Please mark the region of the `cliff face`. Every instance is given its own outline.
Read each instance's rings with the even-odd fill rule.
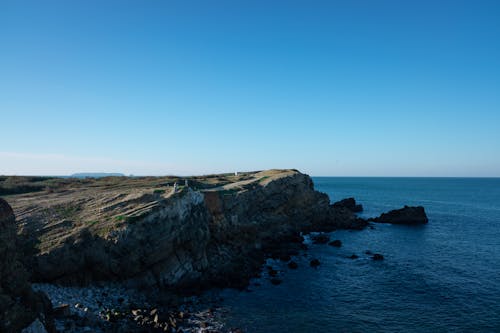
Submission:
[[[252,173],[231,181],[225,181],[202,190],[185,187],[175,192],[169,187],[159,190],[154,186],[110,186],[90,190],[88,186],[77,191],[47,194],[43,199],[33,200],[34,195],[15,199],[22,214],[21,228],[35,236],[40,250],[33,263],[33,277],[40,281],[56,281],[70,283],[83,283],[99,280],[127,280],[132,286],[150,288],[177,288],[210,285],[239,285],[244,283],[261,263],[266,251],[280,242],[295,237],[300,231],[329,230],[339,227],[349,227],[357,223],[354,215],[349,211],[336,210],[330,205],[328,196],[314,190],[311,178],[294,170],[273,170],[265,172]]]
[[[28,274],[22,263],[22,250],[18,245],[15,224],[15,217],[13,211],[6,201],[0,198],[0,304],[0,332],[19,332],[26,327],[38,317],[50,328],[49,318],[47,318],[46,313],[50,307],[50,302],[45,295],[34,293],[28,281]]]
[[[202,193],[190,190],[186,190],[167,199],[158,199],[152,209],[132,218],[118,219],[105,235],[101,229],[82,228],[75,234],[65,239],[63,243],[38,255],[35,260],[33,276],[39,281],[58,281],[68,283],[85,283],[98,280],[128,280],[136,287],[147,287],[173,285],[185,281],[199,279],[203,270],[207,265],[205,249],[209,240],[209,216],[204,206]]]
[[[210,265],[207,271],[207,276],[210,281],[221,285],[244,285],[247,278],[251,276],[262,262],[263,255],[273,247],[292,238],[301,231],[310,229],[329,219],[329,199],[327,195],[314,191],[311,179],[307,176],[297,172],[277,173],[254,183],[246,184],[244,191],[232,192],[230,187],[223,191],[205,192],[205,203],[212,217],[210,226],[211,238],[208,249],[208,256]]]

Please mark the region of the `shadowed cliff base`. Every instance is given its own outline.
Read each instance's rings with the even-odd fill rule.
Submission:
[[[15,216],[11,208],[7,202],[0,198],[0,310],[0,332],[13,333],[17,333],[35,321],[46,327],[49,331],[53,331],[53,323],[50,315],[51,307],[51,303],[45,294],[33,291],[28,281],[28,273],[22,263],[23,255],[23,250],[16,234],[15,220]]]

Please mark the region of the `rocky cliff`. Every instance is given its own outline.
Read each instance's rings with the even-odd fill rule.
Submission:
[[[47,297],[43,294],[33,292],[28,281],[28,274],[22,263],[23,252],[18,244],[15,225],[15,217],[11,208],[7,202],[0,198],[0,305],[0,332],[19,332],[24,328],[28,326],[35,321],[40,322],[41,325],[45,324],[48,329],[52,328],[51,322],[49,316],[51,305]]]
[[[12,202],[20,217],[19,226],[23,234],[39,249],[31,263],[33,279],[46,282],[81,283],[103,280],[120,280],[139,288],[173,288],[177,290],[193,290],[190,288],[217,285],[232,286],[243,285],[261,263],[266,254],[276,249],[276,245],[297,238],[301,231],[315,231],[364,226],[364,222],[356,218],[350,210],[331,206],[327,195],[315,191],[310,177],[295,170],[270,170],[270,171],[213,177],[187,179],[174,187],[169,179],[151,178],[137,179],[117,178],[97,180],[47,191],[13,197]]]

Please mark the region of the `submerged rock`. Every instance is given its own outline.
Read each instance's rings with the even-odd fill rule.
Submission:
[[[282,280],[278,278],[273,278],[269,281],[274,285],[278,285],[282,283]]]
[[[270,277],[271,276],[274,277],[278,275],[278,271],[277,271],[273,269],[269,269],[268,273]]]
[[[320,265],[320,261],[319,260],[315,258],[316,259],[312,259],[310,262],[310,266],[313,267],[318,267]]]
[[[335,240],[331,242],[330,241],[329,245],[335,247],[341,247],[342,245],[342,244],[341,240]]]
[[[384,260],[384,256],[383,255],[378,253],[374,253],[372,257],[373,260],[377,261]]]
[[[369,219],[369,221],[380,223],[405,224],[409,225],[424,224],[428,223],[428,219],[424,207],[420,206],[404,206],[404,208],[389,211],[389,212],[381,214],[379,217]]]
[[[296,269],[298,268],[298,264],[294,261],[290,261],[287,266],[291,269]]]
[[[330,239],[330,238],[327,234],[321,233],[321,234],[313,236],[312,235],[312,240],[314,244],[326,244]]]

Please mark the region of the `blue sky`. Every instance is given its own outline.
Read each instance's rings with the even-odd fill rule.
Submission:
[[[275,168],[296,168],[312,175],[351,176],[500,176],[500,1],[124,1],[2,1],[0,5],[0,174],[65,174],[95,171],[140,174],[194,174]]]

